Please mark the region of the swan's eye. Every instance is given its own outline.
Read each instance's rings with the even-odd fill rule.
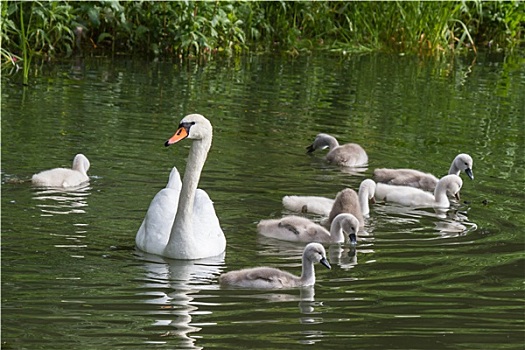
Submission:
[[[184,122],[179,124],[179,129],[181,128],[185,128],[188,132],[190,128],[190,127],[196,124],[196,122],[194,121],[190,122]]]

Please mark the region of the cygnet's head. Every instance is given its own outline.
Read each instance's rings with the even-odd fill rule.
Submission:
[[[459,202],[460,198],[460,191],[462,187],[463,182],[461,178],[459,176],[452,174],[443,177],[439,180],[438,185],[441,183],[445,186],[447,194],[448,194],[455,197]]]
[[[359,221],[354,215],[347,213],[339,213],[334,219],[331,226],[339,226],[345,236],[348,236],[350,244],[354,245],[357,244],[357,235],[360,225]]]
[[[303,260],[307,259],[315,263],[320,263],[329,269],[331,269],[331,267],[326,257],[326,252],[323,246],[319,243],[309,243],[305,248],[303,254]]]
[[[86,172],[88,171],[90,167],[90,163],[86,156],[82,154],[77,154],[74,158],[73,162],[72,169]]]
[[[373,203],[375,202],[374,198],[375,198],[376,183],[371,179],[366,179],[361,182],[359,189],[359,193],[361,193],[365,191],[367,191],[368,196],[368,200],[372,201]]]
[[[474,178],[473,171],[472,172],[473,164],[473,160],[471,156],[467,154],[463,153],[459,154],[458,154],[454,160],[454,163],[455,167],[461,171],[464,171],[471,180],[475,179]]]

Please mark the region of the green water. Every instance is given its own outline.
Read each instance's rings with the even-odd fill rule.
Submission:
[[[2,349],[76,349],[301,348],[312,345],[330,349],[523,349],[524,339],[524,177],[525,67],[520,59],[484,54],[474,60],[457,58],[446,62],[422,61],[410,56],[364,55],[342,59],[317,56],[296,59],[260,56],[228,61],[215,61],[203,66],[129,60],[85,59],[44,67],[26,90],[19,84],[20,76],[2,76]],[[332,271],[317,267],[316,290],[254,291],[220,289],[216,279],[221,272],[257,265],[272,265],[300,275],[300,245],[257,237],[255,224],[261,219],[283,216],[281,197],[290,194],[333,196],[344,187],[356,188],[377,167],[408,167],[444,175],[456,153],[467,152],[474,158],[474,182],[463,176],[462,200],[441,220],[430,210],[409,211],[383,204],[372,206],[365,235],[354,253],[347,247],[329,246]],[[184,170],[189,141],[165,149],[163,145],[184,115],[197,112],[209,117],[214,127],[214,141],[199,184],[211,196],[228,242],[225,257],[198,262],[172,261],[139,252],[134,246],[134,236],[155,193],[165,186],[172,165]],[[308,156],[305,148],[319,132],[331,133],[342,142],[357,142],[365,148],[371,160],[366,171],[354,175],[324,161],[322,151]],[[32,188],[27,180],[37,171],[71,164],[74,154],[82,152],[91,160],[90,185],[80,191],[64,192]],[[460,223],[465,229],[450,230]]]

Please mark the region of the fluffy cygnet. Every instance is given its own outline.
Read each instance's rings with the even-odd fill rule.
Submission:
[[[270,267],[257,267],[227,272],[218,277],[221,285],[225,286],[246,288],[259,289],[277,289],[298,287],[314,285],[315,281],[314,263],[320,263],[330,269],[331,267],[326,257],[326,253],[324,247],[319,243],[309,243],[304,249],[302,256],[302,273],[300,277],[279,269]]]
[[[307,153],[311,153],[318,149],[323,149],[328,147],[329,151],[326,156],[327,161],[331,163],[343,166],[362,166],[368,164],[368,157],[366,152],[359,144],[351,143],[340,145],[339,144],[336,138],[327,134],[321,133],[316,136],[313,143],[307,147]]]
[[[392,185],[400,185],[413,187],[422,189],[426,191],[433,192],[438,182],[438,178],[431,174],[412,169],[398,169],[380,168],[374,170],[374,180],[379,183],[384,183]],[[464,171],[470,179],[475,179],[472,170],[473,164],[473,160],[470,155],[462,153],[457,155],[451,163],[448,174],[452,174],[459,175],[461,171]]]
[[[407,206],[416,207],[425,207],[446,208],[450,207],[450,202],[446,193],[451,193],[459,201],[459,192],[462,186],[462,179],[458,176],[453,174],[451,175],[447,175],[440,179],[433,194],[414,187],[389,185],[381,183],[376,183],[375,199],[381,201],[392,202]]]
[[[47,187],[59,187],[63,188],[76,187],[89,181],[87,173],[90,167],[90,161],[82,154],[77,154],[74,158],[71,169],[65,168],[56,168],[43,171],[32,176],[32,184],[36,186]]]
[[[261,220],[257,227],[258,232],[263,236],[294,242],[309,242],[332,243],[343,243],[348,239],[351,244],[355,244],[357,240],[357,233],[359,229],[359,221],[351,214],[345,213],[341,213],[334,218],[329,231],[322,226],[304,217],[296,216],[288,216],[278,219],[273,219]]]

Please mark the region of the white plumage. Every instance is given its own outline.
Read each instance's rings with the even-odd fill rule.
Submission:
[[[67,188],[72,187],[76,187],[88,182],[90,181],[87,172],[90,167],[90,161],[82,154],[77,154],[74,158],[71,169],[65,168],[56,168],[40,172],[32,176],[32,184],[36,186],[47,187]]]
[[[222,230],[214,208],[213,203],[206,192],[197,188],[200,177],[212,140],[212,125],[204,116],[197,114],[192,114],[183,118],[175,135],[166,142],[166,147],[187,137],[194,140],[190,150],[183,181],[181,183],[177,169],[172,170],[167,188],[160,191],[154,198],[151,203],[145,218],[136,235],[136,244],[138,248],[146,252],[175,259],[190,260],[215,256],[224,252],[226,245],[226,239]]]

